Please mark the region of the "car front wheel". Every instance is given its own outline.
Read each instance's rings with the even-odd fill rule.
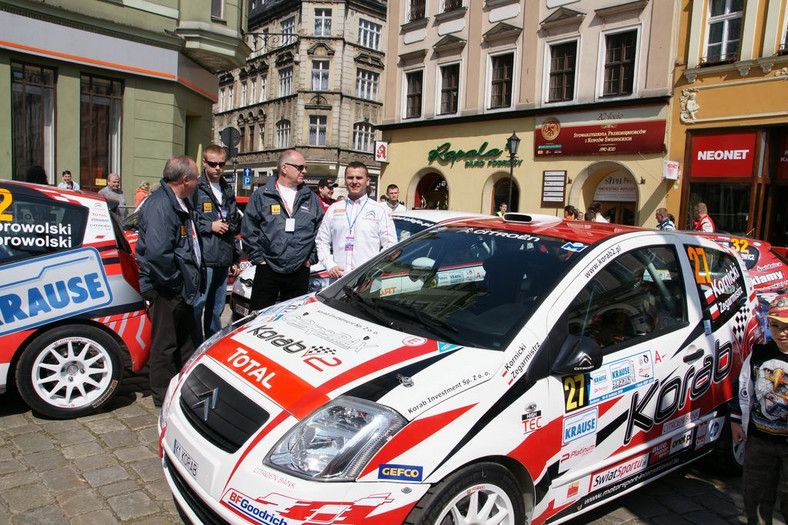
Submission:
[[[98,328],[80,325],[76,326],[62,326],[41,334],[29,344],[20,358],[16,372],[17,387],[21,396],[32,409],[43,415],[60,419],[77,417],[91,413],[105,405],[113,396],[122,376],[122,370],[119,346],[113,338]]]
[[[526,523],[526,511],[518,484],[505,468],[495,463],[484,463],[464,468],[456,472],[430,489],[409,515],[405,523],[410,524],[452,525],[475,524],[522,525]]]

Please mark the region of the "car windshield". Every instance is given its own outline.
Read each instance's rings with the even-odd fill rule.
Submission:
[[[433,221],[412,217],[397,215],[393,215],[393,219],[397,232],[398,240],[401,241],[414,235],[435,224]]]
[[[388,327],[459,345],[501,350],[505,348],[566,270],[578,258],[579,246],[562,239],[521,232],[486,228],[473,228],[454,226],[440,226],[418,236],[414,236],[373,260],[341,285],[324,290],[320,298],[339,309]]]

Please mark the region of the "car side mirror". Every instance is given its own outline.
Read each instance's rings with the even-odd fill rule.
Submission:
[[[559,375],[567,375],[588,372],[597,369],[602,366],[603,355],[602,351],[598,344],[592,338],[585,336],[567,335],[551,368],[553,373]]]

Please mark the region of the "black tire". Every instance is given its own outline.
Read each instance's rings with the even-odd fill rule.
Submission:
[[[719,474],[726,476],[735,477],[741,476],[743,465],[745,443],[737,444],[733,442],[730,425],[730,419],[726,418],[725,423],[720,436],[714,444],[713,451],[704,458],[704,465],[707,469]]]
[[[527,523],[525,515],[530,515],[532,509],[525,509],[521,490],[517,482],[505,468],[495,463],[482,463],[463,468],[435,485],[424,495],[405,521],[408,525],[456,525],[460,523],[452,517],[453,512],[458,513],[464,517],[473,517],[468,523],[483,524],[488,522],[503,525],[523,525]],[[475,513],[484,508],[492,497],[496,500],[486,516],[479,516]],[[471,487],[476,490],[468,491]]]
[[[94,412],[111,400],[121,380],[123,372],[120,347],[112,337],[98,328],[82,325],[68,325],[58,327],[42,334],[34,339],[23,352],[17,365],[15,378],[19,394],[33,410],[45,416],[60,419],[74,418]]]

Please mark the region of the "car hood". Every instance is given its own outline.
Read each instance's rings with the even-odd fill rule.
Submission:
[[[436,404],[489,380],[503,364],[503,353],[491,350],[463,347],[394,330],[348,315],[315,300],[313,296],[307,296],[264,311],[254,319],[217,342],[205,354],[233,373],[294,416],[301,419],[333,398],[346,394],[386,404],[411,420]]]

